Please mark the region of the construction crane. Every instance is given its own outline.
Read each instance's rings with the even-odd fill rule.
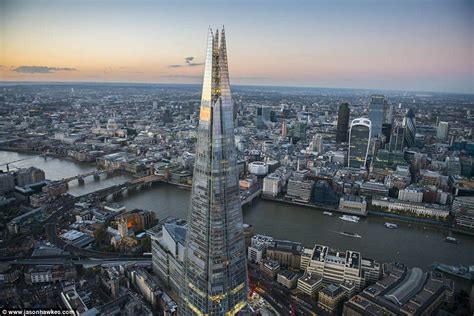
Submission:
[[[32,159],[37,157],[35,156],[31,156],[33,157],[29,157],[16,160],[1,164],[0,165],[1,166],[5,166],[5,164],[7,168],[7,172],[11,171],[9,169],[9,165],[14,163],[27,160]]]

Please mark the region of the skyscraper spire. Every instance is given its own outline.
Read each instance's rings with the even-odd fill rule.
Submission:
[[[193,180],[190,210],[188,216],[188,232],[186,236],[185,266],[184,281],[181,291],[180,315],[234,315],[247,305],[247,279],[244,237],[234,139],[233,112],[227,62],[225,35],[223,30],[219,42],[219,32],[210,30],[208,36],[208,43],[204,76],[196,152],[196,159]]]

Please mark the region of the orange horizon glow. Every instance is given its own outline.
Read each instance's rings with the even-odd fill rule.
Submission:
[[[474,92],[474,68],[471,31],[474,26],[469,11],[473,6],[472,2],[460,0],[446,1],[434,0],[428,4],[422,1],[388,0],[382,5],[363,0],[358,6],[346,0],[313,2],[276,0],[270,9],[263,0],[252,1],[254,10],[250,12],[244,4],[249,0],[216,5],[214,1],[204,0],[200,5],[184,0],[179,7],[171,1],[152,1],[140,0],[133,2],[119,0],[113,7],[106,1],[69,1],[47,0],[39,2],[31,0],[0,0],[1,24],[0,81],[66,81],[176,83],[201,83],[207,31],[210,22],[217,17],[226,23],[230,77],[233,84],[287,85],[403,89],[433,91],[455,91]],[[192,56],[192,66],[184,60]],[[418,14],[418,10],[423,12],[423,19]]]

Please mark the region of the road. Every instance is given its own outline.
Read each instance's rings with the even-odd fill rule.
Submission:
[[[40,258],[30,257],[32,258],[20,259],[12,260],[7,263],[17,265],[61,265],[68,262],[78,265],[89,266],[103,265],[110,266],[114,266],[121,265],[129,263],[136,264],[144,266],[151,266],[152,261],[151,258],[124,258],[116,257],[118,258],[98,259],[92,258],[86,259],[82,258],[78,259],[60,258],[62,257],[52,258]]]

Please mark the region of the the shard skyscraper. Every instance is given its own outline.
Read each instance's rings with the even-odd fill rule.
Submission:
[[[209,29],[207,52],[201,103],[190,211],[188,217],[188,230],[186,238],[185,268],[184,283],[181,290],[180,315],[234,315],[247,305],[247,280],[245,247],[235,148],[234,139],[233,113],[227,59],[225,35],[224,31],[214,33]]]

